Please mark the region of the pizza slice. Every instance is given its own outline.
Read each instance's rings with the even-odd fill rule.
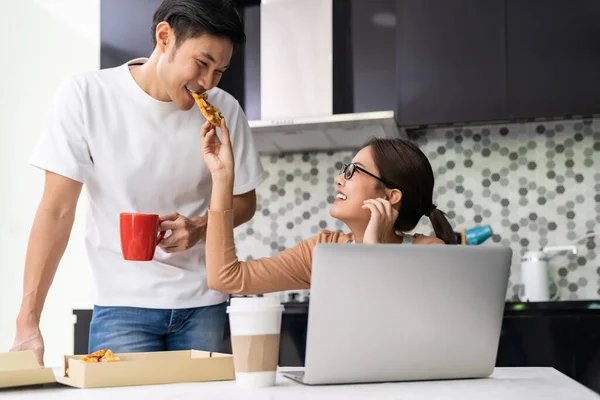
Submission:
[[[103,357],[106,352],[106,350],[100,350],[95,352],[94,352],[81,358],[80,361],[84,363],[95,363],[99,362],[100,358]]]
[[[114,355],[114,353],[109,349],[103,349],[90,354],[85,356],[80,359],[80,362],[85,363],[111,362],[120,361],[120,358]]]
[[[100,362],[115,362],[120,361],[120,359],[117,355],[116,357],[113,352],[109,349],[108,349],[105,354],[100,360]]]
[[[201,94],[196,92],[191,92],[192,95],[198,107],[207,120],[214,126],[220,126],[222,121],[223,117],[219,109],[208,102],[206,93]]]

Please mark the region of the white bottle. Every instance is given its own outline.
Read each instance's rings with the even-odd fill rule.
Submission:
[[[574,246],[558,246],[556,247],[547,247],[540,251],[532,251],[528,252],[522,257],[521,272],[523,287],[523,294],[519,296],[521,301],[538,302],[542,302],[552,300],[556,300],[557,294],[550,300],[549,295],[550,278],[548,272],[548,261],[552,258],[551,254],[555,255],[561,252],[569,251],[577,255],[577,248]]]

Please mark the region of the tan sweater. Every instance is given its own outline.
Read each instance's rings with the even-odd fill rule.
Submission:
[[[317,243],[350,243],[353,239],[353,235],[324,230],[314,237],[300,242],[294,247],[287,249],[272,257],[268,257],[247,261],[239,261],[236,252],[233,231],[233,210],[223,211],[209,211],[206,240],[206,262],[208,282],[208,287],[221,292],[235,294],[259,294],[287,290],[309,289],[310,283],[313,250]],[[441,243],[439,239],[418,235],[412,243],[418,244]]]

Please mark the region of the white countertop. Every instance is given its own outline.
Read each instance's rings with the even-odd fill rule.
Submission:
[[[62,386],[0,390],[0,398],[15,400],[33,399],[90,400],[145,399],[143,400],[164,399],[296,399],[409,399],[413,400],[428,399],[493,400],[497,399],[524,400],[539,400],[600,399],[600,396],[563,374],[552,368],[534,368],[496,368],[492,376],[486,379],[419,382],[318,386],[305,386],[278,375],[276,387],[249,390],[237,388],[234,381],[143,386],[95,389],[79,389]]]

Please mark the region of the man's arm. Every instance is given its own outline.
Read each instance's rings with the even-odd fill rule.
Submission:
[[[30,234],[25,264],[22,304],[17,319],[16,337],[12,350],[33,350],[36,354],[39,363],[43,366],[43,341],[39,329],[40,319],[46,297],[67,244],[74,221],[77,203],[82,189],[82,183],[70,179],[51,172],[46,172],[45,183],[42,199],[37,210]]]
[[[256,190],[251,191],[240,195],[233,196],[234,223],[234,227],[241,225],[249,221],[254,216],[256,209]]]
[[[161,242],[160,246],[165,252],[170,253],[185,251],[194,246],[198,241],[206,239],[206,232],[208,219],[207,215],[197,217],[187,218],[175,212],[171,213],[160,217],[161,222],[160,226],[160,230],[166,231],[170,230],[171,234]],[[244,194],[233,196],[234,222],[234,226],[238,226],[250,220],[254,215],[256,208],[256,196],[255,189]]]

